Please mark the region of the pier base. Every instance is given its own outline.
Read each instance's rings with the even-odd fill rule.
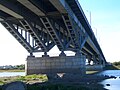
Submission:
[[[60,73],[75,74],[80,74],[80,76],[83,75],[85,75],[86,70],[85,65],[85,63],[86,57],[82,55],[80,56],[63,56],[59,57],[61,56],[57,57],[28,57],[26,61],[26,73],[27,75],[34,74],[40,74],[55,75],[56,73]]]
[[[104,67],[105,66],[101,65],[97,64],[98,65],[86,65],[86,70],[89,71],[102,71]]]

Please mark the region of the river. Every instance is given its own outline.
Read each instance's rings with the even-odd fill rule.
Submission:
[[[102,81],[103,82],[98,82],[103,85],[104,85],[104,88],[110,90],[120,90],[120,70],[108,70],[104,71],[98,74],[101,75],[106,75],[112,77],[110,76],[114,77],[116,78],[107,79]]]
[[[4,77],[15,76],[25,76],[25,72],[0,72],[0,77]]]
[[[114,78],[108,79],[101,81],[103,82],[98,82],[103,85],[105,86],[103,87],[109,90],[120,90],[120,70],[105,70],[107,71],[103,71],[97,74],[98,75],[102,75],[113,76],[117,78]],[[4,77],[15,76],[25,76],[25,72],[0,72],[0,77]]]

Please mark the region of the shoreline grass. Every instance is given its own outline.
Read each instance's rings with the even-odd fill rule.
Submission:
[[[96,82],[97,79],[95,76],[91,76],[90,74],[89,79],[88,81],[86,77],[85,77],[86,79],[81,80],[83,81],[77,82],[68,82],[70,81],[66,82],[62,82],[60,83],[55,81],[54,83],[52,82],[48,82],[47,76],[45,75],[40,75],[32,74],[34,75],[22,76],[6,77],[0,78],[0,84],[1,86],[7,83],[13,82],[16,81],[21,81],[25,83],[26,83],[27,87],[27,90],[90,90],[92,89],[90,88],[95,88],[91,90],[99,90],[98,88],[102,88],[102,86],[97,84],[97,80]],[[90,80],[95,81],[95,82],[91,82]],[[87,85],[89,84],[89,86],[85,86]],[[101,90],[103,89],[99,89]],[[94,86],[96,87],[93,87]]]
[[[40,83],[48,81],[48,80],[46,75],[37,75],[35,74],[26,76],[22,76],[6,77],[0,77],[0,84],[1,86],[7,83],[17,81],[21,81],[26,83],[27,85],[27,90],[90,90],[91,87],[96,89],[91,89],[94,90],[105,90],[103,89],[98,89],[98,87],[102,88],[104,87],[97,84],[97,83],[99,80],[98,79],[102,80],[106,77],[97,77],[93,76],[94,74],[100,72],[98,71],[86,71],[87,76],[88,74],[87,78],[83,79],[83,82],[81,82],[85,84],[83,85],[79,84],[78,86],[77,83],[75,87],[74,85],[67,86],[63,84],[64,85],[59,84],[55,85],[50,84],[43,86],[42,86],[39,84],[32,84],[35,83]],[[105,68],[108,68],[104,70],[119,70],[120,68],[120,66],[116,66],[112,65]],[[13,69],[15,70],[0,70],[0,72],[25,72],[25,70],[19,70]],[[2,90],[1,88],[0,90]]]

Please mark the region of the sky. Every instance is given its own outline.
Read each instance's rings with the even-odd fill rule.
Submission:
[[[120,36],[120,0],[79,0],[80,4],[81,5],[84,12],[89,22],[90,20],[90,11],[91,13],[91,25],[94,32],[96,36],[102,50],[107,61],[110,62],[120,61],[120,40],[119,42]],[[0,65],[12,65],[25,64],[26,59],[29,54],[9,32],[0,24],[0,60]],[[57,51],[55,47],[53,50],[51,50],[49,54],[53,53],[53,55],[60,53]],[[41,56],[43,54],[37,54],[37,56]]]
[[[111,62],[120,61],[120,40],[119,42],[120,36],[120,0],[79,0],[80,4],[81,5],[84,12],[89,22],[90,20],[90,11],[91,13],[91,25],[94,32],[100,45],[105,57],[108,62]]]

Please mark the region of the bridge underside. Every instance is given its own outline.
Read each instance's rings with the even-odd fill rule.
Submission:
[[[30,54],[30,56],[33,56],[33,53],[38,52],[44,52],[44,56],[48,57],[47,52],[48,52],[56,45],[61,52],[60,56],[65,56],[64,50],[65,51],[72,51],[76,53],[76,56],[85,55],[88,60],[88,64],[92,61],[96,64],[104,64],[106,61],[99,45],[91,28],[82,10],[82,9],[77,0],[0,0],[0,21],[1,23],[13,36]]]

